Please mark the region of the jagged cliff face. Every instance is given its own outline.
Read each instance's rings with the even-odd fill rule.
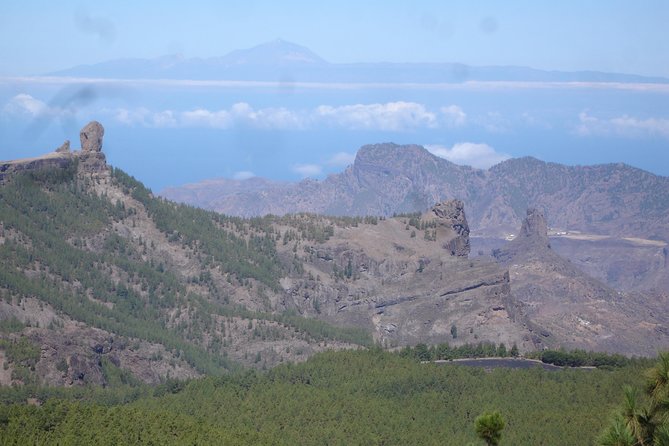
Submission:
[[[297,249],[299,259],[304,261],[306,276],[287,277],[281,282],[288,296],[286,305],[293,306],[304,314],[342,325],[353,325],[373,331],[376,340],[386,346],[410,345],[422,342],[459,344],[484,340],[518,345],[525,350],[536,348],[528,330],[516,321],[507,271],[488,260],[468,260],[469,231],[462,201],[453,200],[439,204],[420,217],[401,217],[380,220],[375,223],[335,229],[333,237],[323,243],[299,245]],[[295,248],[288,243],[283,255],[290,255]],[[455,325],[458,334],[455,338],[450,331]]]
[[[68,152],[56,152],[39,157],[18,160],[4,161],[0,161],[0,185],[7,179],[6,178],[16,173],[53,168],[65,168],[72,163],[72,155]]]

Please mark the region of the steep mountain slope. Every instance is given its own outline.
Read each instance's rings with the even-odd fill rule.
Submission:
[[[305,180],[299,183],[277,183],[258,178],[243,181],[215,180],[164,190],[162,195],[171,199],[233,215],[248,216],[297,212],[314,212],[335,215],[390,215],[403,212],[422,212],[436,202],[454,198],[462,199],[467,205],[468,218],[474,235],[475,254],[486,254],[491,249],[503,246],[516,232],[528,207],[542,208],[551,228],[551,236],[556,237],[555,247],[558,252],[610,286],[620,290],[669,293],[669,178],[659,176],[622,164],[590,166],[568,166],[545,162],[529,157],[504,161],[486,171],[454,164],[433,155],[423,148],[415,145],[376,144],[361,147],[353,164],[340,174],[331,175],[323,181]]]
[[[57,385],[104,384],[140,381],[149,382],[219,373],[240,363],[258,367],[305,358],[317,350],[369,345],[372,337],[387,346],[429,341],[458,343],[502,340],[528,350],[534,348],[525,330],[514,322],[504,303],[509,299],[507,273],[489,261],[468,262],[468,230],[462,203],[438,205],[432,213],[389,220],[321,217],[304,215],[243,220],[160,200],[129,175],[107,166],[101,144],[105,129],[93,122],[81,130],[82,151],[70,152],[67,143],[59,152],[32,160],[6,162],[0,190],[0,319],[2,330],[0,350],[7,365],[3,384],[40,382]],[[462,334],[453,340],[451,326],[457,322]]]
[[[474,213],[480,216],[478,227],[483,228],[516,221],[528,206],[544,209],[551,227],[575,230],[590,233],[613,236],[634,236],[651,239],[669,240],[669,178],[659,176],[622,164],[613,164],[590,166],[569,166],[542,162],[533,158],[521,158],[506,161],[492,167],[488,172],[487,197],[503,197],[503,204],[498,211],[505,211],[515,218],[506,222],[501,218],[485,218],[486,213],[493,207],[477,201],[472,204],[478,209]]]

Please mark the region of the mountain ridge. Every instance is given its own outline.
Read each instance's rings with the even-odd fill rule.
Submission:
[[[472,66],[456,63],[398,63],[390,62],[368,63],[329,63],[306,47],[279,39],[245,49],[234,50],[224,56],[205,58],[185,58],[179,55],[163,56],[152,59],[119,59],[87,65],[81,65],[48,73],[49,76],[62,76],[137,79],[241,80],[264,81],[337,82],[461,83],[467,81],[581,82],[669,83],[667,78],[629,74],[582,71],[569,72],[553,70],[541,70],[527,67],[511,66]]]
[[[231,215],[251,216],[297,212],[311,212],[335,215],[391,215],[404,212],[422,212],[435,203],[448,199],[462,199],[467,205],[470,224],[476,234],[506,236],[518,228],[528,207],[540,207],[545,211],[551,227],[599,234],[669,240],[669,179],[622,163],[603,164],[590,166],[569,166],[528,157],[505,160],[487,170],[458,165],[436,156],[420,146],[385,143],[361,146],[353,164],[339,173],[330,175],[322,181],[306,180],[296,183],[263,182],[268,180],[255,179],[232,183],[225,180],[216,180],[217,185],[192,183],[186,188],[168,188],[160,192],[162,196]],[[243,191],[245,183],[251,185],[248,191]]]

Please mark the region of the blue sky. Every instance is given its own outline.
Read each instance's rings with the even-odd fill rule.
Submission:
[[[300,1],[179,1],[143,2],[122,0],[103,2],[21,0],[0,2],[0,75],[29,75],[122,57],[155,57],[179,52],[187,57],[213,57],[278,38],[305,45],[330,62],[458,62],[475,65],[522,65],[545,69],[610,71],[669,77],[669,53],[665,50],[668,41],[669,3],[665,0],[620,1],[570,0],[557,2],[537,1],[348,1],[326,2]]]

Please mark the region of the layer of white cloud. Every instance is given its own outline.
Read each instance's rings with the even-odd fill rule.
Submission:
[[[309,177],[315,177],[321,175],[322,171],[322,167],[320,165],[312,164],[300,164],[293,166],[293,171],[299,174],[304,178]]]
[[[244,180],[252,178],[256,176],[253,172],[249,171],[238,171],[233,174],[233,179],[238,180]]]
[[[597,135],[612,135],[632,137],[645,136],[659,136],[665,138],[669,138],[669,119],[663,118],[649,118],[643,119],[626,115],[607,119],[602,119],[591,115],[586,111],[579,113],[579,123],[575,131],[580,135],[584,136]]]
[[[353,90],[369,91],[370,89],[424,91],[498,91],[559,89],[566,90],[617,90],[662,93],[669,93],[669,84],[663,83],[603,82],[554,82],[532,81],[467,81],[459,83],[395,83],[391,82],[377,83],[314,82],[295,82],[290,85],[296,89],[312,90],[317,89],[344,90],[348,91]],[[54,85],[88,84],[138,87],[147,86],[173,86],[185,88],[200,88],[204,87],[223,88],[280,88],[282,83],[273,81],[254,81],[150,79],[108,79],[77,77],[25,76],[15,76],[11,77],[0,77],[0,84],[5,83],[41,84]]]
[[[234,104],[231,109],[231,114],[236,122],[243,122],[252,126],[261,128],[276,129],[301,128],[303,124],[302,117],[297,113],[282,107],[278,108],[268,108],[256,110],[247,103],[242,102]]]
[[[496,152],[493,147],[483,143],[462,142],[454,144],[451,148],[440,145],[425,145],[426,149],[435,155],[457,164],[464,165],[468,165],[477,168],[486,169],[511,157],[507,154]]]
[[[327,164],[333,166],[347,166],[353,163],[355,159],[356,155],[351,153],[343,152],[339,152],[334,155],[328,160]]]
[[[333,125],[350,129],[368,129],[392,131],[400,131],[418,128],[438,128],[438,119],[436,114],[428,110],[424,105],[412,102],[400,102],[346,105],[336,107],[323,105],[316,108],[315,115],[316,119]]]
[[[401,101],[397,102],[345,105],[339,106],[321,105],[313,109],[303,110],[292,110],[282,107],[257,109],[245,102],[234,103],[228,108],[215,110],[199,108],[184,111],[168,110],[155,111],[144,107],[132,108],[100,108],[97,113],[106,114],[119,123],[130,126],[140,126],[158,128],[196,127],[226,129],[238,126],[246,126],[259,129],[294,130],[326,126],[352,130],[356,129],[397,132],[421,129],[430,129],[463,126],[467,121],[467,114],[457,105],[444,106],[436,110],[430,110],[424,104]],[[51,108],[43,102],[27,94],[18,94],[4,106],[4,114],[35,116],[47,114],[54,116],[75,111],[59,108]],[[346,165],[353,161],[354,155],[341,153],[338,158],[331,161],[332,165]]]
[[[451,105],[446,107],[442,107],[440,110],[444,116],[447,124],[451,126],[461,126],[465,125],[467,116],[465,112],[462,109],[462,108],[456,105]]]
[[[56,117],[69,112],[58,107],[50,107],[44,102],[28,94],[22,93],[11,98],[5,105],[3,109],[3,114],[13,116],[21,116],[33,118],[40,117]]]
[[[241,102],[232,105],[230,109],[212,110],[201,108],[179,112],[168,110],[157,112],[152,112],[144,108],[131,110],[122,108],[113,111],[113,116],[118,122],[128,125],[138,125],[152,127],[200,127],[226,129],[238,125],[245,125],[265,129],[298,129],[303,127],[303,118],[299,113],[293,112],[285,108],[275,108],[255,109],[247,103]]]
[[[211,111],[202,108],[183,112],[179,114],[178,126],[192,127],[228,128],[233,122],[230,112],[225,110]]]
[[[176,113],[170,110],[166,110],[159,112],[152,112],[145,108],[141,107],[136,109],[125,109],[121,108],[112,110],[106,109],[102,110],[103,113],[111,113],[114,119],[119,122],[126,125],[140,125],[150,127],[156,127],[160,128],[167,127],[173,127],[177,125],[177,117]]]

